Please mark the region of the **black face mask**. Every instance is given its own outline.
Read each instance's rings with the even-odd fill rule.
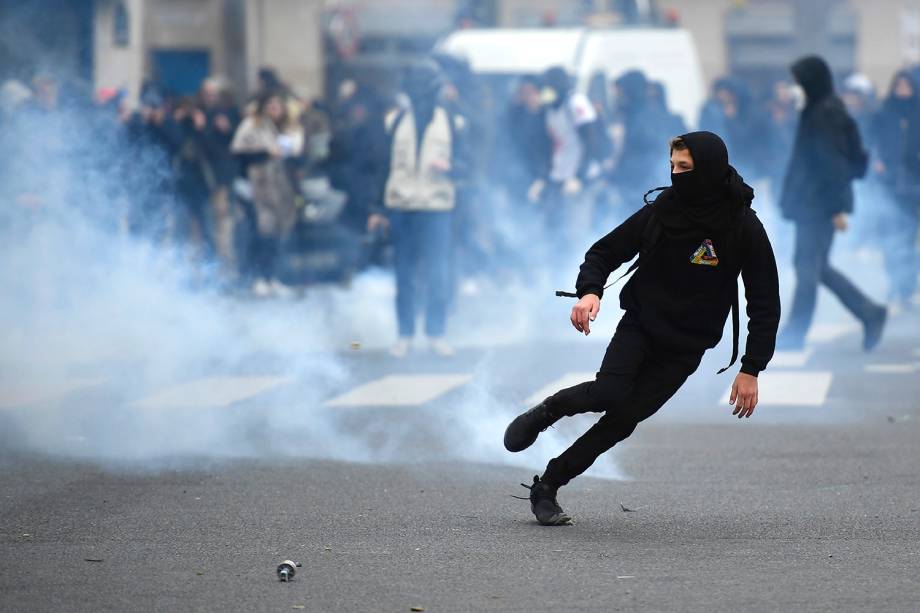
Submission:
[[[704,175],[696,171],[687,171],[680,173],[671,173],[671,180],[672,187],[679,197],[686,205],[694,207],[704,205],[713,200],[713,197],[719,195],[718,190],[714,190],[711,186],[707,186]]]

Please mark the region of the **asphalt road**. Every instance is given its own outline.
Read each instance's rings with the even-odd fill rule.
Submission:
[[[858,348],[859,334],[843,326],[799,355],[781,356],[762,386],[774,390],[751,420],[732,419],[721,398],[730,380],[713,376],[725,357],[724,345],[713,352],[680,395],[587,476],[560,491],[560,502],[576,521],[574,527],[544,528],[534,522],[519,485],[590,423],[590,417],[567,421],[545,435],[532,454],[520,459],[500,451],[500,429],[529,396],[567,374],[594,369],[604,343],[548,342],[465,349],[453,360],[435,360],[424,353],[396,365],[380,351],[344,352],[344,373],[322,391],[327,398],[298,419],[293,398],[314,396],[314,380],[220,379],[222,389],[242,386],[220,406],[201,404],[187,386],[174,391],[141,390],[129,401],[105,385],[65,388],[56,401],[28,409],[59,439],[39,439],[13,401],[0,412],[0,608],[4,611],[411,611],[413,606],[429,611],[920,611],[920,352],[920,317],[916,312],[896,316],[879,352],[866,357]],[[394,386],[433,393],[402,406],[385,402]],[[293,583],[280,584],[274,567],[286,557],[304,564]],[[276,405],[287,407],[272,419],[254,417]],[[388,380],[400,371],[430,379]],[[241,452],[214,453],[215,446],[232,446]],[[163,446],[143,447],[158,436]],[[781,400],[792,385],[795,399]]]

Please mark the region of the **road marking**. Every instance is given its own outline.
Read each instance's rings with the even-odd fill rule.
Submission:
[[[918,370],[918,363],[880,363],[878,364],[868,364],[864,366],[864,371],[869,373],[884,374],[909,374]]]
[[[272,376],[239,376],[233,377],[224,376],[220,377],[208,377],[168,387],[131,403],[133,407],[149,409],[160,409],[179,408],[198,409],[224,407],[240,401],[249,399],[285,383],[289,382],[291,378]]]
[[[813,349],[807,348],[801,351],[776,351],[770,362],[770,367],[793,368],[800,368],[804,366],[813,353]]]
[[[380,406],[417,406],[425,404],[470,381],[473,376],[465,374],[415,374],[411,375],[389,375],[369,382],[326,402],[324,406],[331,407]]]
[[[820,343],[829,342],[858,330],[858,326],[849,323],[843,324],[814,324],[807,335],[806,340],[811,343]]]
[[[106,381],[100,378],[76,378],[59,381],[8,381],[0,382],[0,409],[12,409],[38,405],[47,405],[79,390],[100,386]]]
[[[525,403],[529,405],[534,405],[540,402],[549,396],[559,391],[587,381],[594,381],[596,377],[596,372],[571,372],[566,374],[536,391],[532,395],[526,399]]]
[[[832,372],[818,371],[811,372],[762,372],[758,379],[759,406],[821,406],[825,402],[833,377]],[[730,396],[730,386],[720,400],[721,405],[727,404]]]

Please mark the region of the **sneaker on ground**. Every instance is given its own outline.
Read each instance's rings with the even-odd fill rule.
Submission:
[[[410,339],[402,338],[390,348],[389,352],[391,356],[399,358],[403,358],[407,356],[410,350],[411,346]]]
[[[455,355],[455,351],[451,345],[450,345],[444,340],[440,338],[434,338],[430,340],[430,348],[433,353],[441,357],[451,357]]]
[[[509,424],[504,435],[504,444],[507,450],[513,452],[519,452],[531,446],[536,440],[541,432],[546,430],[562,417],[550,410],[547,398],[539,404],[518,416]]]
[[[542,481],[538,476],[534,476],[533,485],[520,484],[530,490],[531,509],[540,525],[548,526],[571,525],[572,519],[559,505],[556,499],[557,489]]]

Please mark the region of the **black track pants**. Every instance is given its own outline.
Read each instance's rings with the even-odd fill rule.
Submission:
[[[599,421],[558,457],[549,462],[542,479],[554,486],[562,486],[589,468],[599,456],[632,434],[638,423],[656,413],[699,366],[703,352],[679,353],[657,347],[630,314],[625,313],[617,328],[595,380],[562,390],[551,397],[550,406],[559,414],[569,416],[589,412],[604,412]]]

